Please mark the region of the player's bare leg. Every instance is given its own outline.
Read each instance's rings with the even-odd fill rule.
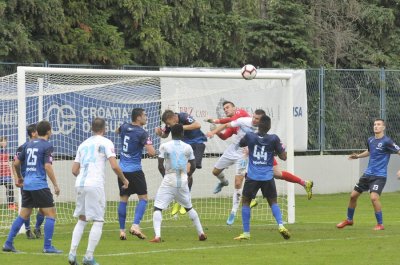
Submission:
[[[309,180],[305,180],[287,171],[281,171],[278,166],[274,166],[273,168],[274,172],[274,178],[284,180],[288,182],[295,183],[299,184],[304,187],[305,191],[306,191],[308,200],[312,199],[312,195],[313,181]]]
[[[216,176],[219,180],[220,181],[215,188],[213,193],[215,194],[220,192],[224,186],[228,186],[229,185],[229,181],[225,178],[225,176],[223,172],[223,169],[214,168],[212,172],[214,176]]]

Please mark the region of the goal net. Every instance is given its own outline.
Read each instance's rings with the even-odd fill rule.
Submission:
[[[164,110],[169,109],[179,112],[187,112],[203,125],[201,129],[206,134],[210,129],[210,125],[203,120],[209,117],[217,118],[224,116],[222,101],[227,100],[234,102],[237,107],[246,109],[251,114],[256,108],[262,108],[272,117],[273,133],[277,133],[287,146],[288,160],[284,163],[278,160],[281,168],[293,172],[293,100],[291,84],[291,74],[259,72],[256,79],[250,81],[242,79],[238,69],[162,69],[158,71],[46,68],[34,67],[18,67],[18,73],[1,78],[0,94],[2,94],[0,111],[2,125],[0,134],[8,137],[8,151],[11,159],[17,147],[27,140],[26,129],[28,125],[44,119],[51,122],[53,134],[50,140],[54,147],[54,159],[53,166],[61,191],[60,196],[54,196],[56,202],[58,223],[72,223],[76,221],[72,215],[75,204],[74,177],[71,173],[72,162],[79,144],[91,136],[90,123],[96,117],[103,117],[107,122],[107,130],[106,137],[114,142],[117,155],[121,147],[121,141],[114,131],[124,122],[129,122],[132,109],[137,107],[144,108],[148,116],[148,122],[145,128],[149,133],[157,150],[161,142],[171,139],[161,139],[154,134],[155,128],[164,126],[161,121],[161,115]],[[202,219],[220,219],[223,224],[231,211],[234,180],[234,166],[225,170],[225,175],[230,180],[230,185],[217,194],[212,193],[218,181],[211,173],[215,163],[231,140],[223,140],[215,137],[208,140],[203,161],[203,168],[195,170],[192,194],[193,205]],[[157,168],[157,159],[144,157],[142,163],[148,186],[149,203],[143,221],[152,221],[153,200],[162,179]],[[107,207],[105,221],[110,222],[118,222],[118,212],[119,194],[116,176],[107,164],[106,181]],[[294,222],[294,185],[277,179],[278,199],[285,221]],[[5,188],[2,188],[0,195],[0,229],[8,228],[16,213],[8,209]],[[260,197],[258,206],[252,209],[252,219],[275,222],[267,202]],[[132,195],[128,204],[127,222],[133,221],[133,212],[137,202],[137,195]],[[273,107],[276,102],[271,102],[273,91],[284,91],[284,97],[277,108]],[[163,215],[165,219],[172,218],[169,208]],[[240,209],[236,221],[241,221]],[[48,185],[53,189],[50,180]]]

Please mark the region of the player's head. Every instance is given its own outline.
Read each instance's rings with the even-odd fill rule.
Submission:
[[[229,101],[224,101],[223,104],[223,109],[225,113],[225,114],[227,117],[231,117],[234,116],[236,109],[236,108],[233,102]]]
[[[252,123],[254,126],[258,126],[260,119],[262,116],[266,115],[265,111],[261,109],[256,109],[253,114],[252,119]]]
[[[374,120],[374,124],[373,129],[375,134],[379,134],[384,132],[385,128],[385,121],[382,119],[379,118]]]
[[[147,122],[147,116],[144,109],[142,108],[134,108],[132,111],[132,113],[131,118],[132,122],[137,123],[142,126],[146,124]]]
[[[43,120],[44,121],[40,121],[37,125],[37,132],[40,137],[46,137],[46,135],[49,139],[51,135],[51,125],[49,121]]]
[[[94,134],[98,134],[103,135],[105,133],[106,127],[106,123],[104,119],[102,118],[98,118],[98,117],[93,120],[91,125],[91,129]]]
[[[162,120],[164,123],[170,127],[171,127],[179,122],[179,119],[177,115],[171,110],[165,110],[163,114],[162,115]]]
[[[171,128],[171,131],[172,139],[182,139],[183,137],[184,130],[183,129],[183,125],[182,125],[178,123],[174,124]]]
[[[31,124],[27,126],[27,133],[30,139],[34,139],[37,138],[38,135],[37,130],[37,125],[35,124]]]
[[[7,145],[7,137],[5,136],[0,136],[0,146],[1,148],[5,148]]]
[[[258,125],[258,132],[262,135],[267,134],[271,127],[271,121],[270,117],[266,115],[262,115],[260,118]]]

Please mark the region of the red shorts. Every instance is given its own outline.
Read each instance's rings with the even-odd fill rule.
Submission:
[[[278,164],[275,158],[274,157],[273,166],[277,166]]]

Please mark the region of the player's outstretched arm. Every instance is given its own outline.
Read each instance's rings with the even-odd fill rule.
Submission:
[[[230,123],[225,123],[227,124],[223,124],[217,127],[213,130],[212,130],[207,133],[207,137],[211,138],[212,137],[216,134],[217,134],[222,131],[226,129],[227,128],[231,128]]]
[[[199,129],[201,128],[201,124],[197,121],[194,121],[193,123],[185,125],[183,125],[183,130],[187,130],[186,131]]]
[[[47,175],[50,179],[53,185],[55,194],[58,195],[60,194],[60,190],[58,186],[57,182],[52,165],[53,164],[47,163],[45,165],[45,170]]]
[[[352,153],[348,158],[349,160],[362,158],[370,156],[369,155],[369,151],[367,150],[359,154],[355,153]]]
[[[127,189],[129,185],[129,182],[125,177],[120,167],[119,166],[117,161],[115,157],[113,156],[112,156],[108,158],[110,165],[114,172],[116,174],[123,184],[122,188],[125,189]]]

